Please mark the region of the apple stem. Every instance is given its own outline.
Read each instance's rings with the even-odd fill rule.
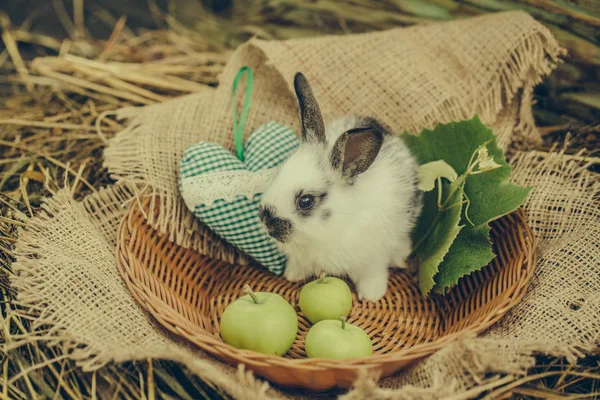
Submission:
[[[326,273],[324,272],[322,272],[319,277],[319,281],[320,283],[324,283],[324,278],[326,277]]]
[[[259,302],[259,301],[256,295],[252,290],[248,284],[247,283],[244,287],[244,292],[250,296],[254,302],[254,303],[258,304]]]
[[[346,321],[346,317],[344,316],[340,316],[341,321],[342,325],[342,329],[345,329]]]

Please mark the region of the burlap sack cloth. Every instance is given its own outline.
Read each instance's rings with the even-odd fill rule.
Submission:
[[[362,376],[344,398],[433,398],[466,391],[476,386],[482,390],[509,382],[531,365],[536,351],[567,357],[571,361],[597,344],[600,321],[600,213],[597,195],[600,185],[598,176],[590,173],[581,157],[522,151],[539,139],[531,114],[532,87],[550,72],[562,51],[547,29],[522,12],[510,12],[471,19],[360,35],[268,42],[253,40],[236,50],[220,79],[221,86],[213,93],[192,95],[145,108],[122,110],[118,118],[130,118],[129,127],[111,140],[105,152],[106,167],[121,182],[77,203],[65,189],[44,204],[44,211],[22,232],[17,247],[19,276],[13,280],[21,303],[30,309],[40,327],[50,325],[52,331],[40,330],[38,335],[55,339],[85,370],[96,370],[107,363],[154,357],[178,360],[202,377],[221,386],[236,398],[276,399],[286,395],[244,371],[225,366],[163,334],[132,299],[115,268],[114,253],[116,227],[128,201],[138,201],[144,194],[156,194],[161,212],[149,222],[179,244],[210,252],[189,235],[198,226],[177,195],[176,167],[184,148],[200,140],[210,140],[232,148],[230,92],[233,77],[241,65],[251,65],[256,76],[246,134],[271,119],[298,129],[298,112],[291,86],[292,75],[300,69],[307,75],[319,100],[326,119],[349,113],[377,116],[398,132],[405,130],[413,133],[441,122],[472,117],[476,113],[496,130],[500,145],[511,154],[515,184],[536,186],[525,205],[529,221],[539,240],[537,269],[530,290],[519,305],[479,338],[468,337],[445,348],[409,370],[376,384],[372,377]]]

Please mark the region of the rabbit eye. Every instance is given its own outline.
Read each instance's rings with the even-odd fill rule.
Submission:
[[[312,208],[315,202],[315,198],[314,196],[309,194],[306,194],[299,197],[298,196],[297,203],[297,208],[301,210],[308,210]]]

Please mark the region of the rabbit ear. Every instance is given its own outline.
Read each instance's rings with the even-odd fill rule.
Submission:
[[[325,143],[325,128],[321,112],[317,102],[306,78],[302,73],[296,73],[294,80],[294,84],[296,95],[298,99],[300,110],[302,126],[302,139],[306,142],[314,142]]]
[[[348,182],[352,182],[353,178],[367,170],[375,160],[381,148],[384,138],[383,133],[378,129],[371,127],[357,128],[347,131],[338,138],[332,150],[330,157],[330,161],[333,168],[341,171],[342,175]]]

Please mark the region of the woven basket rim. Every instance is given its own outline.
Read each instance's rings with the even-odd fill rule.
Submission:
[[[147,207],[151,202],[147,201],[142,205],[133,201],[119,226],[116,254],[118,268],[127,286],[137,302],[157,320],[159,324],[174,334],[189,341],[208,353],[219,358],[246,364],[255,368],[277,366],[291,367],[299,371],[322,371],[328,369],[355,371],[358,367],[377,368],[387,363],[415,361],[425,357],[466,335],[480,333],[496,322],[523,297],[534,270],[536,261],[536,239],[530,227],[526,224],[524,211],[520,209],[503,218],[515,218],[524,232],[522,239],[526,245],[522,254],[521,273],[513,284],[514,288],[506,298],[486,312],[486,317],[471,323],[460,331],[444,335],[431,342],[421,343],[384,354],[377,354],[367,357],[341,361],[316,358],[292,359],[258,353],[250,350],[237,349],[209,335],[202,336],[195,334],[187,327],[174,323],[170,315],[174,310],[165,310],[164,299],[156,294],[153,279],[150,273],[131,256],[128,247],[128,238],[135,234],[132,229],[136,214],[140,214],[140,207]],[[168,243],[168,235],[158,235],[162,244]],[[144,275],[145,282],[135,278],[135,273]],[[216,264],[227,262],[213,259]],[[147,208],[142,214],[147,216]],[[146,225],[145,229],[153,229]]]

